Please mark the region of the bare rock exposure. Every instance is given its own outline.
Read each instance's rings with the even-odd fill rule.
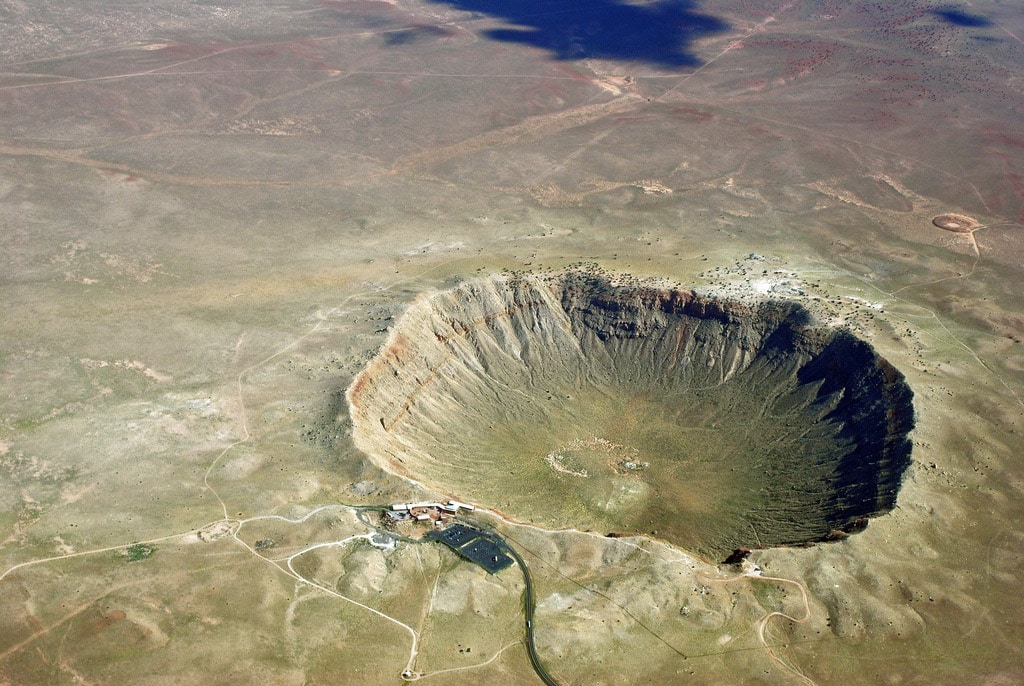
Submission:
[[[447,494],[471,499],[521,521],[619,534],[646,533],[718,560],[738,547],[772,546],[840,537],[892,508],[912,449],[907,435],[913,425],[912,393],[900,373],[863,341],[844,330],[813,326],[808,312],[793,302],[765,301],[754,304],[716,300],[631,277],[574,270],[557,274],[498,276],[468,281],[449,291],[420,297],[397,323],[384,347],[347,390],[357,443],[380,466]]]

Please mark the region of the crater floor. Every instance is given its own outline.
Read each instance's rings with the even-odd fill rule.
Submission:
[[[518,519],[556,528],[570,527],[604,532],[650,534],[717,560],[735,548],[779,545],[829,538],[862,528],[865,519],[891,510],[910,457],[909,432],[913,424],[912,394],[902,375],[866,343],[844,330],[814,326],[807,311],[795,304],[768,300],[754,304],[715,300],[630,277],[573,270],[556,274],[497,276],[465,282],[452,290],[419,298],[396,325],[384,347],[348,389],[356,441],[380,466],[444,493],[467,498]]]

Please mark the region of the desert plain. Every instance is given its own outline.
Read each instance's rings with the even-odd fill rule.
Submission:
[[[452,497],[479,506],[474,516],[520,552],[533,577],[535,649],[558,684],[1014,684],[1024,682],[1024,532],[1024,354],[1024,89],[1024,12],[1008,2],[654,2],[479,0],[83,3],[0,3],[0,541],[0,684],[538,684],[523,638],[523,575],[515,567],[490,575],[440,546],[380,534],[364,507]],[[349,411],[355,381],[391,349],[423,304],[497,284],[540,281],[578,272],[736,303],[800,306],[815,326],[866,342],[912,390],[913,421],[893,496],[853,532],[809,530],[805,540],[760,540],[764,515],[704,542],[724,506],[736,524],[748,502],[782,487],[757,454],[790,458],[771,438],[800,436],[702,386],[699,394],[618,396],[575,379],[564,403],[531,388],[485,384],[491,403],[465,434],[458,415],[436,411],[414,426],[387,417]],[[664,524],[632,515],[659,511],[655,495],[686,516]],[[486,473],[480,456],[506,460],[505,483]],[[686,447],[687,471],[674,468],[664,442]],[[733,479],[723,461],[742,451],[744,471]],[[740,564],[723,563],[732,545],[752,549]],[[458,398],[460,376],[446,376],[447,397]],[[758,384],[748,385],[743,402],[758,408]],[[465,328],[492,327],[493,309]]]

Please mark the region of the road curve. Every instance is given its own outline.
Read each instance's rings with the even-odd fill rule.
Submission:
[[[535,597],[532,578],[529,570],[523,558],[506,541],[504,546],[506,550],[513,558],[522,571],[525,583],[524,603],[525,615],[526,645],[530,661],[538,677],[548,686],[558,686],[558,682],[554,680],[544,667],[536,650],[533,623],[535,604]]]
[[[536,649],[533,622],[536,601],[532,577],[525,560],[505,539],[494,532],[492,527],[472,518],[463,516],[457,518],[480,530],[489,532],[500,542],[502,549],[512,557],[522,572],[525,584],[524,603],[526,646],[531,664],[538,677],[548,686],[559,686],[558,682],[545,670]],[[388,510],[387,506],[353,506],[360,522],[379,533],[387,535],[404,542],[418,544],[427,543],[427,539],[421,538],[417,539],[401,535],[384,529],[371,522],[366,516],[367,512]]]

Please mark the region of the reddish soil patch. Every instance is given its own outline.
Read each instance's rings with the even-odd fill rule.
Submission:
[[[127,614],[120,610],[113,610],[85,628],[85,637],[92,637],[102,633],[113,625],[125,619]]]
[[[941,214],[932,219],[933,225],[944,230],[957,233],[970,233],[980,226],[978,222],[972,218],[965,215],[955,214]]]
[[[689,107],[677,107],[670,110],[670,114],[680,115],[700,122],[704,122],[712,120],[715,118],[715,114],[707,111]]]

